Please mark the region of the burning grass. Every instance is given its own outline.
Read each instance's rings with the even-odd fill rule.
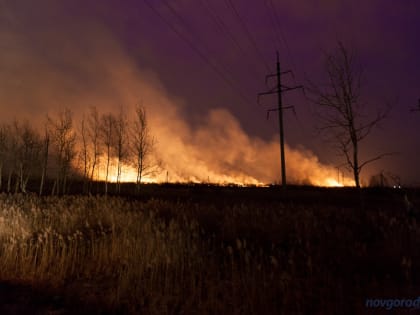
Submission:
[[[313,313],[355,313],[361,310],[365,299],[370,294],[395,295],[408,294],[419,287],[420,258],[416,250],[420,244],[420,234],[416,219],[410,217],[399,208],[386,202],[379,206],[368,209],[362,214],[354,209],[280,202],[235,202],[226,204],[190,201],[170,201],[151,199],[147,201],[130,201],[115,197],[42,197],[2,194],[0,198],[0,280],[47,286],[79,303],[81,308],[94,305],[97,312],[156,314],[275,314],[282,312],[298,314]]]

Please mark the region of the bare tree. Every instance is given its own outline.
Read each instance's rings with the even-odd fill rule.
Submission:
[[[360,188],[360,173],[363,167],[369,163],[378,160],[391,153],[380,154],[363,162],[359,162],[360,142],[368,136],[374,127],[375,127],[388,115],[390,107],[384,109],[378,110],[375,115],[368,117],[365,111],[365,105],[361,100],[361,84],[362,72],[360,68],[356,66],[353,54],[349,53],[340,41],[336,53],[327,53],[325,66],[328,82],[325,86],[317,85],[311,82],[309,84],[310,99],[317,107],[317,112],[321,124],[319,129],[328,136],[340,154],[345,157],[347,166],[352,170],[356,187]]]
[[[36,170],[40,160],[41,141],[38,133],[32,128],[28,122],[22,124],[15,120],[12,124],[1,126],[0,131],[0,182],[2,182],[2,172],[4,167],[8,172],[7,187],[7,191],[11,192],[13,184],[15,192],[26,192],[26,188],[30,177]]]
[[[6,160],[6,164],[8,172],[7,183],[7,192],[11,192],[13,175],[16,173],[17,166],[16,159],[18,148],[18,138],[16,130],[17,123],[16,121],[11,125],[6,125],[4,129],[5,134],[6,146],[6,155],[5,153]],[[16,184],[15,187],[17,190]]]
[[[16,191],[18,186],[21,192],[26,192],[26,187],[29,179],[31,175],[35,168],[38,168],[40,163],[41,141],[39,134],[26,122],[21,125],[19,125],[16,121],[15,126],[15,131],[17,135],[17,141],[16,156],[15,156],[17,168]]]
[[[150,155],[152,152],[154,144],[154,138],[150,135],[149,126],[147,120],[146,111],[144,107],[140,105],[138,105],[135,110],[135,119],[132,125],[131,131],[132,137],[131,148],[137,173],[136,180],[136,186],[138,191],[142,180],[143,175],[147,175],[157,166],[151,162]]]
[[[80,157],[82,161],[83,167],[83,189],[84,193],[86,193],[88,189],[88,176],[90,165],[89,167],[90,161],[89,151],[88,144],[86,127],[85,118],[83,115],[81,122],[80,128],[81,144],[81,148],[79,152]]]
[[[48,128],[48,119],[44,129],[44,136],[42,142],[42,154],[41,161],[42,167],[40,185],[39,191],[39,195],[43,195],[43,189],[46,176],[47,172],[48,162],[49,152],[50,140],[50,136]]]
[[[109,172],[110,162],[113,154],[112,149],[114,146],[115,138],[114,129],[115,131],[116,120],[115,116],[111,113],[101,115],[100,130],[99,128],[100,133],[100,137],[104,146],[106,154],[106,162],[105,185],[105,194],[109,193],[108,192],[108,184]]]
[[[80,127],[81,143],[80,158],[82,162],[83,175],[84,185],[84,192],[90,192],[96,169],[98,165],[101,152],[101,145],[100,141],[101,131],[101,120],[96,107],[92,106],[86,119],[84,115],[82,118]]]
[[[92,152],[92,158],[90,174],[90,181],[92,182],[94,178],[95,171],[98,164],[101,153],[100,136],[100,128],[101,126],[100,117],[96,107],[92,106],[90,110],[87,122],[88,126],[88,135],[91,146]]]
[[[120,193],[121,186],[121,182],[122,166],[129,156],[128,144],[128,127],[127,129],[128,121],[124,111],[124,109],[121,105],[115,124],[115,140],[114,145],[115,155],[117,159],[117,173],[116,184],[117,192]]]
[[[58,194],[65,193],[66,189],[67,181],[72,162],[76,154],[75,148],[76,138],[76,134],[73,129],[73,123],[72,112],[66,108],[65,110],[60,112],[56,120],[49,117],[48,119],[51,137],[52,137],[52,143],[54,146],[57,165],[57,170],[56,179],[53,190],[53,194],[55,192]]]
[[[7,128],[5,125],[1,125],[0,128],[0,192],[2,188],[3,178],[3,170],[5,163],[7,159]]]

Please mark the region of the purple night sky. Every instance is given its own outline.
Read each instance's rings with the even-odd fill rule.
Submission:
[[[60,106],[69,106],[77,114],[84,106],[95,105],[106,110],[136,98],[153,107],[152,114],[157,115],[168,108],[159,108],[159,102],[152,102],[141,89],[135,90],[129,82],[134,72],[141,74],[142,80],[156,86],[177,104],[181,116],[192,130],[200,127],[211,109],[223,108],[230,112],[249,136],[268,141],[277,135],[278,126],[275,114],[266,121],[266,110],[276,106],[276,97],[263,98],[260,106],[256,103],[257,93],[266,91],[265,75],[275,71],[275,56],[278,49],[282,68],[293,71],[295,75],[283,78],[288,85],[305,84],[307,79],[320,83],[324,81],[323,54],[335,48],[338,39],[355,52],[363,69],[363,100],[371,110],[389,103],[394,104],[390,116],[361,145],[361,160],[367,159],[381,152],[399,152],[369,166],[361,174],[366,183],[370,175],[385,171],[400,176],[403,184],[420,184],[420,152],[419,133],[420,111],[411,112],[420,97],[420,42],[418,35],[420,28],[420,2],[415,0],[392,1],[388,0],[357,1],[323,0],[316,1],[290,0],[222,0],[151,0],[123,1],[63,0],[18,1],[0,0],[0,120],[9,121],[14,117],[25,119],[42,119],[48,111]],[[284,105],[295,105],[296,117],[292,111],[285,111],[285,140],[291,148],[311,150],[323,164],[338,165],[343,162],[316,131],[313,107],[298,90],[284,95]]]

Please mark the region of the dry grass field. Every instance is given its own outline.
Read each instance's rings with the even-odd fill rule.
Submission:
[[[233,187],[222,192],[207,191],[200,196],[197,191],[180,193],[182,198],[148,198],[132,199],[119,197],[89,196],[38,197],[34,195],[0,195],[0,314],[369,314],[373,311],[365,308],[365,299],[371,297],[411,297],[420,291],[420,224],[415,216],[406,211],[401,194],[390,191],[369,193],[363,198],[362,207],[354,192],[292,190],[289,198],[244,189],[238,192]],[[417,205],[419,195],[414,190],[410,196]]]

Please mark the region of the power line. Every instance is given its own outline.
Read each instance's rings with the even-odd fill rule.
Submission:
[[[163,3],[179,21],[187,32],[191,31],[193,29],[189,24],[185,18],[170,4],[168,0],[163,0]],[[229,73],[232,77],[232,71],[226,67],[223,63],[219,61],[218,63],[221,68],[229,75]],[[205,51],[210,52],[210,54],[209,54],[210,56],[211,52],[209,47],[206,45],[204,41],[201,41],[201,45],[204,49]],[[194,42],[198,42],[199,40],[195,37]],[[194,45],[193,42],[192,42],[193,46]]]
[[[225,4],[226,4],[228,8],[230,8],[236,17],[239,22],[241,26],[244,30],[246,35],[254,48],[257,54],[268,71],[270,71],[270,68],[266,61],[257,44],[255,40],[241,16],[235,6],[231,0],[225,0]]]
[[[272,37],[276,40],[279,50],[281,46],[285,48],[290,62],[294,66],[292,67],[296,68],[293,57],[292,59],[291,51],[281,26],[280,23],[280,19],[277,13],[277,10],[272,0],[264,0],[263,2],[267,12],[270,22],[271,26],[271,30],[274,36]],[[299,126],[298,130],[307,136],[304,125],[298,116],[297,112],[295,110],[293,106],[292,108],[294,115],[296,121]],[[296,80],[294,74],[292,77],[295,84],[296,84]],[[266,115],[269,116],[269,110]]]
[[[215,13],[212,8],[208,1],[204,0],[202,0],[199,2],[204,9],[208,12],[210,17],[212,18],[216,25],[218,25],[220,30],[230,38],[235,45],[241,52],[241,53],[245,54],[245,50],[243,48],[232,33],[229,28],[220,16]]]
[[[192,29],[185,19],[178,13],[172,5],[171,6],[167,0],[163,0],[162,2],[171,12],[179,21],[184,27],[186,30],[190,30]]]
[[[219,69],[217,65],[212,62],[199,48],[197,48],[191,40],[175,27],[173,26],[169,20],[165,18],[161,12],[154,6],[152,4],[149,0],[144,0],[145,4],[180,38],[212,69],[231,87],[242,99],[246,103],[252,103],[224,73]],[[170,9],[177,18],[183,21],[183,18],[178,14],[176,12],[168,3],[164,2],[167,7],[173,9]],[[185,21],[181,23],[185,24]]]
[[[244,49],[238,40],[228,26],[224,21],[214,10],[210,4],[207,0],[202,0],[199,2],[206,11],[213,21],[218,27],[219,31],[229,39],[243,56],[248,56],[248,53],[246,49]],[[252,67],[245,67],[252,72],[251,76],[255,81],[261,75],[256,69],[255,64],[251,63]]]
[[[271,8],[270,12],[271,11],[274,17],[274,20],[278,27],[278,30],[280,34],[280,36],[285,46],[288,57],[291,62],[292,66],[294,69],[298,69],[295,64],[294,59],[292,56],[290,48],[288,44],[288,42],[284,34],[279,15],[277,11],[277,9],[273,2],[273,0],[268,0],[268,4]],[[293,78],[295,80],[294,75]]]
[[[273,13],[271,8],[269,7],[268,0],[263,0],[263,2],[268,14],[271,26],[271,28],[270,28],[273,34],[278,46],[277,49],[280,49],[281,45],[282,46],[279,33],[278,31],[276,22],[274,16],[273,18]]]

